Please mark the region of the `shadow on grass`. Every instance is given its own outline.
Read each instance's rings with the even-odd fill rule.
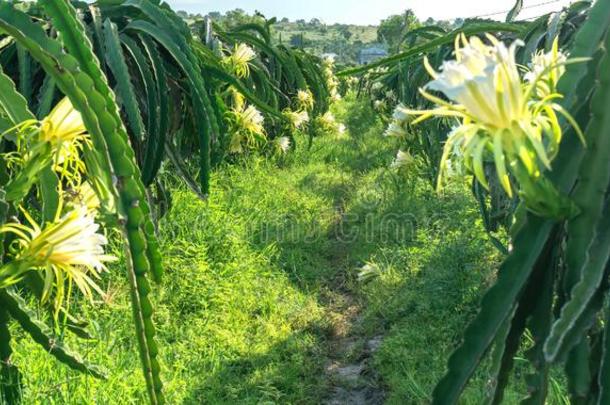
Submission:
[[[280,403],[319,404],[328,387],[324,371],[326,357],[324,340],[325,330],[321,328],[311,328],[296,333],[262,352],[257,353],[255,348],[232,359],[223,359],[216,366],[214,371],[201,380],[191,390],[183,402],[185,404],[245,404]],[[199,367],[195,361],[192,366]]]

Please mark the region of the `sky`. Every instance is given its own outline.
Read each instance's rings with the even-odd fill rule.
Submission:
[[[268,17],[287,17],[292,20],[318,18],[327,24],[340,23],[366,25],[376,25],[384,18],[393,14],[399,14],[408,8],[413,9],[420,20],[424,20],[430,17],[437,19],[452,19],[494,14],[488,17],[502,20],[514,4],[516,0],[166,0],[174,10],[183,10],[188,12],[205,14],[211,11],[224,11],[240,8],[250,13],[257,9]],[[571,0],[524,0],[524,9],[520,17],[525,18],[535,17],[552,11],[556,11],[574,1]]]

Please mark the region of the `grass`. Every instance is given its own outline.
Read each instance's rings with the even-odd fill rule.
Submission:
[[[274,226],[281,220],[290,220],[298,211],[300,220],[323,218],[333,211],[332,203],[311,192],[286,184],[278,191],[279,182],[299,182],[299,174],[282,181],[279,169],[270,163],[259,161],[242,168],[229,168],[216,175],[215,193],[207,204],[182,189],[173,191],[173,207],[160,226],[167,271],[164,284],[155,290],[157,309],[156,313],[168,403],[258,403],[262,401],[296,402],[304,397],[315,403],[324,384],[320,377],[324,350],[322,342],[325,325],[323,308],[317,300],[315,286],[297,282],[298,278],[317,280],[321,268],[329,267],[303,249],[296,247],[286,254],[276,242],[261,239],[261,231]],[[90,360],[103,364],[110,370],[110,379],[105,382],[95,381],[75,374],[58,365],[27,339],[19,339],[18,354],[14,360],[23,367],[27,379],[26,403],[116,403],[131,400],[135,403],[143,402],[145,393],[130,321],[131,313],[120,265],[111,270],[108,284],[113,297],[107,306],[97,307],[89,313],[98,340],[82,347]],[[309,222],[298,222],[305,232],[312,226]],[[307,249],[320,250],[319,246],[311,245]]]
[[[337,114],[347,125],[352,136],[316,139],[310,152],[303,147],[279,162],[255,158],[216,170],[211,199],[204,203],[179,186],[173,188],[171,212],[160,222],[161,240],[167,268],[164,284],[154,289],[159,343],[168,403],[319,404],[332,388],[324,372],[334,331],[343,326],[364,340],[383,335],[382,343],[371,360],[377,382],[389,404],[426,403],[466,325],[475,312],[482,292],[492,279],[499,256],[485,238],[475,204],[465,187],[455,186],[439,196],[418,173],[403,176],[388,169],[398,146],[380,136],[384,127],[365,102],[351,98],[337,106]],[[82,310],[96,339],[83,344],[66,335],[65,339],[92,361],[104,365],[109,371],[109,380],[99,381],[77,374],[60,365],[14,327],[17,342],[15,360],[25,375],[25,404],[133,404],[145,402],[145,390],[134,339],[125,278],[117,264],[104,279],[110,297],[104,305],[84,306]],[[463,403],[480,403],[487,390],[487,375],[481,370],[468,389]],[[349,325],[336,302],[348,296],[358,304],[359,317]],[[508,404],[524,395],[519,381],[507,393]],[[358,273],[366,263],[375,269],[371,277],[359,282]]]

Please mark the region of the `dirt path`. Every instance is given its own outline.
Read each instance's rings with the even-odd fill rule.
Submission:
[[[333,330],[333,335],[329,343],[329,359],[325,368],[331,387],[328,398],[324,403],[328,405],[341,405],[345,404],[356,405],[374,405],[383,403],[384,394],[379,385],[378,379],[371,363],[371,356],[379,347],[382,341],[382,336],[377,336],[371,339],[367,339],[359,334],[360,309],[351,295],[345,292],[335,294],[331,307]]]
[[[324,404],[329,405],[374,405],[383,404],[384,394],[377,375],[372,364],[372,355],[380,347],[383,336],[379,335],[372,338],[364,336],[361,325],[362,321],[361,308],[357,300],[350,289],[346,287],[346,272],[349,268],[350,244],[343,243],[336,230],[332,236],[334,240],[333,262],[337,268],[344,269],[332,285],[332,289],[326,298],[328,313],[332,327],[332,334],[328,344],[328,350],[329,356],[325,368],[330,388]],[[344,218],[344,212],[343,203],[337,203],[336,209],[340,219],[336,225],[338,230]]]
[[[383,404],[385,395],[373,365],[373,355],[382,343],[382,336],[371,335],[364,332],[362,310],[354,289],[350,274],[354,266],[362,263],[356,258],[362,255],[360,241],[351,237],[350,230],[365,234],[369,225],[360,217],[356,218],[352,209],[354,200],[360,198],[362,190],[369,190],[367,177],[371,171],[378,171],[375,161],[366,160],[369,152],[361,139],[353,139],[346,150],[339,150],[339,156],[351,162],[363,161],[353,167],[347,165],[341,169],[347,179],[340,182],[328,182],[328,189],[324,188],[327,183],[321,181],[317,184],[322,195],[332,196],[336,215],[335,225],[327,235],[330,242],[328,249],[321,253],[328,259],[330,267],[339,271],[327,285],[328,289],[322,298],[325,305],[332,332],[327,342],[328,357],[324,366],[328,385],[327,395],[323,403],[327,405],[374,405]],[[323,160],[329,167],[329,173],[335,172],[337,168],[331,167],[337,162],[330,151],[329,156]],[[365,123],[361,132],[366,132],[370,123]]]

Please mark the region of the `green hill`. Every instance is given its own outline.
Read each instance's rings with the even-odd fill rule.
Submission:
[[[315,18],[309,21],[301,20],[291,21],[286,18],[276,17],[277,21],[272,26],[273,39],[278,42],[302,48],[320,56],[324,54],[336,54],[336,63],[343,65],[352,65],[357,63],[360,50],[377,43],[378,37],[378,26],[370,25],[366,26],[350,24],[326,24],[320,20]],[[211,12],[204,16],[199,14],[194,15],[181,11],[176,13],[188,21],[209,17],[217,24],[229,28],[252,22],[259,22],[264,21],[261,14],[251,15],[240,9],[236,9],[225,13]],[[274,16],[264,16],[269,19]]]
[[[300,47],[319,55],[326,53],[333,53],[337,55],[337,63],[344,64],[351,64],[356,63],[359,51],[377,42],[377,26],[365,26],[341,24],[326,25],[318,20],[314,19],[309,22],[302,21],[292,22],[285,20],[278,22],[274,27],[274,38],[279,41]]]

